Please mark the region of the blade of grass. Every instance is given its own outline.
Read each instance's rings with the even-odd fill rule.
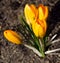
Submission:
[[[31,46],[24,44],[24,46],[32,50],[33,50],[34,54],[35,53],[40,57],[42,57],[41,53],[35,48]]]
[[[55,52],[60,51],[60,48],[52,50],[49,51],[46,51],[45,54],[49,54]]]

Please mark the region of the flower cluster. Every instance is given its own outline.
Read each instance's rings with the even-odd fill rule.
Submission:
[[[30,5],[26,4],[25,8],[24,9],[25,16],[26,18],[26,22],[32,27],[33,31],[37,37],[39,37],[43,38],[45,34],[47,29],[47,25],[46,20],[48,16],[48,7],[41,4],[40,4],[38,8],[34,7],[36,6],[32,4]]]
[[[5,30],[4,33],[5,38],[11,42],[15,44],[22,44],[26,47],[33,50],[37,55],[41,57],[45,57],[45,54],[50,54],[48,53],[54,52],[60,50],[60,49],[57,49],[49,51],[45,51],[48,46],[58,41],[60,41],[60,39],[56,40],[53,39],[58,35],[54,35],[49,42],[46,42],[46,38],[45,40],[46,36],[44,39],[45,34],[46,35],[47,28],[47,24],[48,10],[48,6],[43,6],[45,5],[41,4],[37,7],[35,5],[31,4],[32,5],[26,4],[24,9],[24,13],[26,20],[22,17],[21,20],[22,23],[25,23],[21,25],[23,25],[23,28],[26,28],[23,30],[25,35],[26,33],[27,35],[26,31],[28,31],[30,35],[30,36],[32,39],[33,40],[29,39],[27,40],[29,41],[31,45],[25,44],[23,42],[21,36],[16,33],[15,31],[9,30]],[[27,37],[23,35],[25,38]]]

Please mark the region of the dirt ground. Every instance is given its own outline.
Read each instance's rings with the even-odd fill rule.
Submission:
[[[46,30],[48,30],[47,34],[49,34],[49,38],[51,38],[54,34],[58,34],[56,39],[60,38],[60,0],[40,0],[42,1],[38,0],[0,0],[0,63],[60,63],[60,51],[59,51],[54,54],[46,55],[46,57],[44,59],[39,57],[40,56],[38,56],[31,50],[27,48],[22,45],[16,45],[9,42],[4,38],[3,34],[4,30],[9,29],[16,30],[14,31],[20,32],[17,30],[19,25],[20,25],[20,22],[18,18],[18,15],[23,15],[23,10],[26,3],[31,4],[32,3],[36,5],[37,7],[40,3],[44,3],[43,4],[48,6],[49,8],[49,16],[47,21],[48,25],[48,29]],[[53,50],[52,49],[60,48],[60,42],[58,42],[54,44],[49,47],[49,49]]]

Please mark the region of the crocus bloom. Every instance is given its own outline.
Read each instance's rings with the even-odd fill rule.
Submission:
[[[38,8],[36,8],[33,4],[29,5],[27,3],[24,9],[24,13],[26,18],[26,22],[30,25],[32,26],[33,31],[37,37],[39,37],[43,38],[46,32],[47,27],[46,20],[48,16],[48,7],[41,4],[40,4]]]
[[[4,30],[4,35],[6,39],[13,43],[17,44],[21,44],[21,37],[14,31],[10,30],[6,30],[5,32]]]

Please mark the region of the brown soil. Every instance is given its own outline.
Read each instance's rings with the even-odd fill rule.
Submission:
[[[49,6],[49,16],[47,21],[48,23],[48,30],[47,34],[49,34],[49,38],[50,38],[55,34],[57,33],[58,35],[56,39],[59,38],[60,38],[60,1],[58,0],[54,1],[56,0],[40,0],[42,1],[38,0],[0,0],[0,63],[60,63],[60,51],[55,53],[59,53],[57,54],[53,54],[55,55],[49,54],[51,55],[46,55],[46,57],[44,59],[39,57],[31,50],[27,48],[22,45],[16,45],[9,42],[5,39],[3,35],[3,31],[7,29],[11,29],[16,31],[19,32],[18,29],[17,31],[19,24],[20,26],[20,22],[18,18],[18,15],[22,15],[23,13],[23,9],[26,3],[31,4],[32,3],[36,5],[40,5],[38,4],[43,3],[45,5]],[[58,42],[54,44],[49,47],[49,49],[53,49],[60,48],[60,42]]]

